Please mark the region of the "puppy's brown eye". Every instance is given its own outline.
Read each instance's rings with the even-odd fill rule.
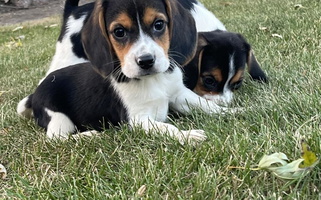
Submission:
[[[217,82],[214,77],[210,76],[206,76],[203,78],[203,82],[205,86],[211,86],[212,87],[217,85]]]
[[[165,26],[165,22],[162,20],[156,20],[154,23],[154,30],[160,32],[158,31],[162,31],[163,30]]]
[[[118,38],[122,38],[125,37],[126,33],[125,29],[121,27],[114,29],[114,33],[113,31],[114,36]]]

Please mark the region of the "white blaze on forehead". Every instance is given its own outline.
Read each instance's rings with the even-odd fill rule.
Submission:
[[[141,27],[141,23],[139,19],[137,14],[137,19],[139,31],[139,35],[137,41],[135,41],[124,58],[124,66],[121,67],[122,71],[127,77],[131,78],[135,78],[140,76],[143,71],[137,64],[136,60],[141,56],[148,54],[152,55],[154,57],[155,61],[154,66],[150,69],[152,73],[160,73],[165,72],[168,68],[170,63],[165,51],[159,44],[143,31]]]

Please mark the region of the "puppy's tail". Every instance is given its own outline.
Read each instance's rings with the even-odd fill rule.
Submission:
[[[78,8],[79,0],[66,0],[65,2],[63,14],[65,20],[77,6]]]
[[[17,109],[17,113],[21,116],[26,118],[30,118],[29,119],[33,117],[32,100],[33,94],[30,95],[21,100],[18,104]]]

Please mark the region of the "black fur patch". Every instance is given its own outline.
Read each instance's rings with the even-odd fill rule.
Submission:
[[[192,4],[197,4],[197,1],[195,0],[177,0],[185,9],[190,10],[194,9],[194,5]]]
[[[72,44],[72,49],[76,56],[80,58],[88,59],[86,54],[85,54],[83,46],[81,42],[78,41],[81,41],[81,34],[73,34],[70,39]]]
[[[62,113],[69,117],[79,131],[85,131],[89,126],[96,130],[101,130],[111,124],[116,126],[124,121],[128,121],[127,111],[111,84],[109,79],[105,79],[94,71],[90,63],[83,63],[58,70],[49,74],[46,78],[38,87],[33,95],[32,105],[34,112],[34,116],[39,125],[45,128],[47,128],[50,119],[44,110],[45,107],[52,111]]]

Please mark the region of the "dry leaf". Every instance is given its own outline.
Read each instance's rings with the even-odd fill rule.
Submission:
[[[272,37],[277,37],[283,39],[283,36],[282,36],[278,34],[272,34]]]
[[[283,165],[287,164],[287,160],[288,160],[287,156],[283,153],[273,153],[275,154],[268,155],[264,155],[260,161],[258,165],[259,168],[268,168],[272,166],[274,164],[279,164]]]
[[[302,140],[301,143],[301,147],[302,155],[303,163],[301,163],[299,167],[302,168],[313,167],[318,163],[318,159],[315,153],[311,151],[309,146],[308,145],[305,140]]]
[[[232,2],[221,2],[220,4],[224,6],[229,6],[233,4]]]
[[[317,157],[314,152],[310,151],[308,144],[303,140],[301,142],[302,154],[302,158],[300,158],[289,163],[286,161],[288,160],[287,156],[283,153],[276,153],[269,155],[264,155],[262,159],[260,161],[258,165],[259,169],[265,169],[270,171],[278,177],[285,179],[296,179],[304,176],[317,165],[319,161]],[[277,165],[279,166],[274,166]]]
[[[259,30],[263,30],[264,31],[269,29],[266,27],[259,27]]]
[[[138,189],[137,194],[140,198],[141,197],[145,194],[147,188],[146,185],[143,185]]]
[[[24,28],[23,26],[19,26],[15,28],[11,31],[14,32],[20,30]]]

